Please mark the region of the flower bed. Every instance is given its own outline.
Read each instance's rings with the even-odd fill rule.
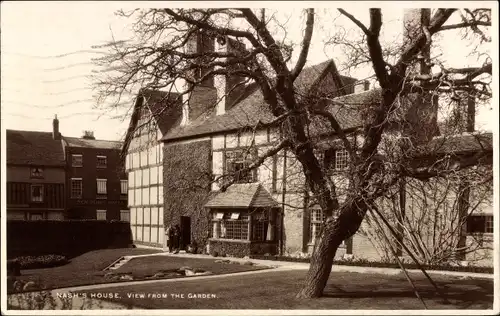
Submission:
[[[47,268],[59,266],[69,263],[66,257],[59,255],[44,255],[42,256],[24,256],[16,258],[16,260],[19,264],[21,269],[32,269]]]
[[[485,273],[493,274],[493,267],[471,266],[463,266],[441,265],[421,265],[427,270],[433,270],[456,271],[462,272]],[[379,262],[369,261],[365,259],[353,259],[351,260],[334,260],[332,264],[337,265],[358,266],[365,267],[392,268],[400,268],[397,262]],[[253,255],[249,258],[256,259],[267,260],[310,263],[310,258],[297,258],[285,256],[279,256]],[[405,268],[410,269],[418,269],[417,265],[413,263],[404,263]]]

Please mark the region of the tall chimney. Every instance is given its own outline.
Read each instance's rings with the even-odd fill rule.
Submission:
[[[414,145],[419,145],[428,141],[438,134],[437,120],[438,104],[438,100],[437,95],[427,92],[423,93],[412,93],[407,95],[405,99],[406,116],[403,123],[403,131],[410,139]],[[431,13],[429,8],[419,8],[417,9],[405,9],[403,19],[403,49],[405,49],[419,37],[423,34],[423,26],[428,26],[430,21],[430,15]],[[430,56],[430,45],[422,49],[418,59],[407,69],[410,80],[412,75],[423,74],[431,74],[431,68],[429,64]]]
[[[369,88],[370,84],[368,80],[363,80],[356,82],[354,85],[354,93],[360,93],[369,90]]]
[[[52,135],[54,140],[60,140],[59,124],[59,120],[57,118],[57,114],[56,114],[53,120],[53,128]]]
[[[207,78],[197,86],[189,93],[183,94],[182,107],[181,127],[187,125],[190,121],[195,119],[203,112],[215,103],[215,97],[214,78]],[[200,31],[192,35],[185,46],[185,53],[192,54],[206,52],[213,52],[215,43],[213,38],[207,33]],[[188,75],[194,80],[200,80],[205,74],[212,70],[207,68],[201,70],[193,71]],[[186,83],[184,89],[187,91],[190,87],[189,83]]]
[[[217,90],[217,98],[216,115],[220,115],[225,114],[227,110],[229,110],[233,103],[244,90],[244,77],[233,74],[228,74],[226,75],[217,75],[214,79],[214,85]],[[246,49],[245,45],[229,37],[217,38],[215,45],[216,52],[225,52],[244,53]],[[229,71],[236,71],[238,66],[237,64],[236,64],[226,69]]]

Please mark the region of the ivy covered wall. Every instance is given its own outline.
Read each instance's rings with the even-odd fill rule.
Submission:
[[[180,224],[180,216],[189,216],[191,219],[191,242],[195,241],[200,246],[205,246],[209,235],[209,213],[203,207],[210,197],[211,165],[211,139],[204,139],[189,142],[170,144],[165,144],[164,149],[163,173],[164,181],[164,222],[165,226]]]

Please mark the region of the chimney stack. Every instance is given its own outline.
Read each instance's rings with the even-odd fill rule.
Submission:
[[[437,118],[438,104],[438,99],[436,94],[428,93],[412,93],[407,95],[405,103],[406,111],[406,116],[403,123],[403,130],[405,134],[409,136],[414,145],[425,143],[438,134]],[[422,26],[429,26],[431,11],[429,8],[419,8],[417,9],[404,9],[403,22],[403,32],[404,36],[403,43],[403,50],[423,34]],[[431,74],[431,68],[428,63],[430,59],[430,47],[425,47],[420,51],[419,59],[415,61],[408,68],[409,77],[418,74]]]
[[[360,93],[369,90],[370,84],[368,80],[359,80],[361,81],[357,81],[354,85],[354,93]]]
[[[95,140],[94,133],[95,132],[91,131],[87,130],[88,131],[84,131],[84,136],[83,134],[82,139],[86,139]]]
[[[224,115],[228,109],[229,110],[235,100],[244,90],[244,78],[233,74],[229,74],[227,75],[217,75],[214,79],[214,85],[217,90],[217,98],[216,115]],[[216,51],[221,52],[233,52],[238,53],[245,52],[246,48],[244,44],[239,42],[235,39],[226,36],[216,40],[215,47]],[[239,65],[235,65],[230,69],[226,69],[229,71],[236,71],[238,66]]]
[[[59,124],[59,120],[57,118],[57,114],[56,114],[53,120],[53,130],[52,135],[54,140],[60,140]]]

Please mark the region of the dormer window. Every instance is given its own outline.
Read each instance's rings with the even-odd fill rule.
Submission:
[[[30,173],[31,178],[38,179],[43,179],[43,168],[39,167],[32,167],[31,170],[31,175]]]

